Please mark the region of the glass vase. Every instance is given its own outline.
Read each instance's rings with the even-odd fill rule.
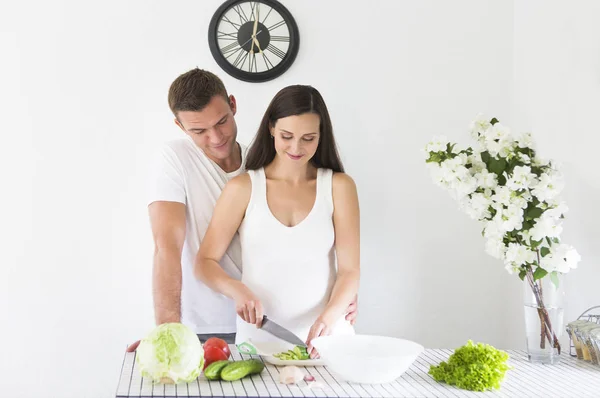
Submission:
[[[564,290],[562,277],[558,276],[554,283],[548,275],[534,282],[533,274],[529,273],[524,281],[524,308],[527,352],[529,361],[535,363],[554,364],[559,362],[562,351],[560,340],[564,326]]]

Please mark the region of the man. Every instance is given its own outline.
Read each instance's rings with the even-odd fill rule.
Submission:
[[[169,90],[168,101],[178,127],[185,133],[186,137],[166,143],[163,147],[153,175],[149,201],[149,211],[153,237],[155,243],[153,277],[153,290],[155,321],[157,325],[170,322],[182,322],[196,332],[202,342],[214,336],[233,344],[235,340],[236,314],[233,300],[214,292],[195,278],[193,272],[195,259],[202,239],[207,229],[217,200],[227,181],[244,172],[246,146],[237,143],[237,127],[234,117],[238,108],[234,96],[228,94],[222,81],[213,73],[196,68],[181,75],[173,82]],[[220,264],[231,277],[240,279],[242,270],[239,238],[236,234]],[[355,303],[349,307],[348,320],[354,323],[357,314]],[[128,351],[135,351],[139,341],[129,346]]]

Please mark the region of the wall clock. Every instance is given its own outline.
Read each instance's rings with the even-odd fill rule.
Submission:
[[[230,75],[240,80],[250,82],[262,82],[274,79],[287,71],[296,58],[299,48],[299,34],[297,24],[289,11],[279,1],[271,0],[250,1],[244,0],[228,0],[219,7],[213,16],[209,26],[208,39],[211,52],[219,66]]]

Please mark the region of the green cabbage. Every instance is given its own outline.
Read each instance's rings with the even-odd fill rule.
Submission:
[[[136,361],[143,377],[151,378],[155,382],[171,383],[188,382],[195,380],[201,373],[204,363],[204,350],[196,334],[186,326],[180,323],[165,323],[155,328],[141,341],[137,350]]]
[[[441,362],[438,366],[432,365],[429,372],[437,382],[444,382],[450,385],[455,385],[456,387],[473,391],[484,391],[500,388],[500,383],[504,378],[506,371],[511,369],[506,363],[509,357],[506,352],[498,350],[490,345],[479,343],[475,345],[470,339],[466,345],[459,348],[449,357],[448,362]]]

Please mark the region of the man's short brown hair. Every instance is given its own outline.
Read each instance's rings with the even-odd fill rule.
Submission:
[[[177,113],[181,111],[201,111],[210,101],[216,95],[221,95],[229,102],[228,94],[222,81],[218,76],[208,71],[195,68],[177,77],[170,87],[168,97],[169,106],[174,115],[177,117]]]

